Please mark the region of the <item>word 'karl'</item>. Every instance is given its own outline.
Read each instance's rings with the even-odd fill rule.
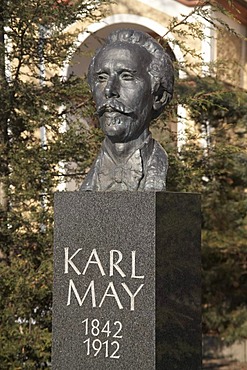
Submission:
[[[105,276],[107,271],[108,276],[113,276],[116,272],[122,276],[120,277],[126,277],[126,274],[120,266],[120,262],[121,262],[123,258],[123,254],[118,250],[109,250],[109,266],[108,268],[102,264],[96,249],[93,249],[86,263],[84,268],[80,270],[81,266],[79,266],[78,261],[76,264],[75,260],[77,256],[83,249],[79,248],[70,256],[68,247],[64,248],[65,258],[64,273],[67,274],[69,273],[69,267],[78,275],[86,275],[87,271],[91,268],[92,265],[96,266],[97,270],[101,276]],[[137,275],[136,270],[136,251],[131,251],[131,273],[130,277],[137,279],[144,279],[144,275]]]

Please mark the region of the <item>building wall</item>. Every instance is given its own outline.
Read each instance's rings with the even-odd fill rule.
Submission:
[[[71,30],[78,28],[86,27],[87,31],[80,34],[76,43],[78,47],[83,44],[88,44],[87,52],[92,49],[92,54],[94,53],[95,45],[97,48],[98,40],[102,37],[106,37],[109,32],[115,28],[123,28],[130,27],[148,32],[153,32],[164,38],[168,38],[170,45],[173,50],[176,57],[179,61],[183,59],[181,51],[176,41],[183,41],[184,36],[178,31],[174,34],[168,31],[168,27],[174,16],[178,17],[178,19],[181,19],[180,14],[188,15],[191,11],[191,8],[185,6],[174,0],[168,0],[164,1],[160,0],[149,1],[143,0],[121,0],[114,4],[110,5],[105,12],[105,17],[98,23],[94,24],[72,25],[70,29]],[[192,47],[200,52],[202,46],[201,42],[187,36],[186,41]],[[81,67],[86,71],[89,59],[82,60]],[[70,66],[75,61],[69,61]],[[84,50],[80,49],[81,56]],[[184,27],[180,26],[181,31]],[[77,73],[80,71],[77,67]],[[194,21],[192,17],[190,21]],[[95,41],[91,41],[94,37]],[[73,65],[78,64],[78,61]],[[66,70],[65,74],[69,72]]]
[[[246,65],[246,60],[245,43],[242,39],[230,32],[213,30],[211,24],[200,18],[193,16],[188,17],[191,12],[193,12],[193,7],[182,4],[183,1],[186,5],[190,1],[162,0],[120,0],[103,9],[104,15],[100,22],[92,23],[77,22],[64,32],[80,29],[85,30],[80,33],[75,41],[73,57],[65,61],[63,70],[61,72],[65,78],[72,73],[78,76],[82,76],[86,74],[90,60],[95,51],[111,31],[120,28],[132,28],[158,35],[158,36],[167,40],[177,60],[182,63],[186,61],[187,64],[191,64],[191,73],[207,74],[211,72],[208,66],[201,64],[201,59],[196,57],[195,53],[202,54],[202,62],[209,63],[214,61],[218,58],[224,60],[231,58],[232,61],[240,61],[241,65]],[[242,87],[247,87],[246,71],[240,68],[239,65],[233,63],[228,74],[223,74],[219,68],[217,75],[231,83],[236,84]],[[178,139],[177,141],[178,147],[184,143],[186,123],[186,112],[183,107],[178,107],[179,114],[180,118],[175,122],[171,122],[171,128],[177,135]],[[202,33],[202,38],[195,37],[183,34],[187,29],[186,25],[182,23],[171,32],[167,31],[174,17],[177,17],[177,22],[179,22],[185,17],[194,27],[198,27]],[[214,15],[219,17],[237,32],[244,34],[246,31],[246,26],[219,14]],[[180,49],[183,44],[187,47],[195,52],[194,54],[186,53]],[[180,69],[180,77],[184,77],[184,73]],[[74,185],[69,187],[71,191]]]
[[[245,38],[247,34],[247,24],[243,24],[238,21],[223,15],[218,15],[222,20],[224,22],[228,24],[230,30],[222,29],[217,31],[216,34],[215,52],[216,58],[219,62],[219,68],[218,66],[217,76],[221,79],[226,81],[234,85],[247,89],[247,53],[246,47],[247,43]],[[224,62],[227,62],[227,69],[224,68]],[[223,68],[225,70],[223,73]],[[220,66],[222,63],[222,67]],[[247,9],[247,3],[246,6]]]
[[[67,76],[72,72],[80,76],[86,73],[91,57],[99,46],[102,40],[114,29],[128,27],[141,30],[146,32],[155,33],[161,37],[167,39],[178,61],[182,62],[184,60],[193,66],[191,73],[208,73],[209,69],[207,66],[201,64],[199,58],[195,57],[195,53],[202,54],[203,62],[209,63],[217,59],[225,60],[230,58],[232,62],[237,61],[241,64],[241,67],[234,64],[229,69],[229,74],[222,74],[222,68],[218,69],[217,76],[247,89],[247,76],[246,69],[247,65],[246,46],[246,41],[231,32],[214,30],[209,23],[202,19],[192,16],[186,20],[202,31],[202,39],[184,34],[188,26],[182,24],[171,32],[168,32],[168,28],[173,17],[177,17],[178,23],[182,20],[181,13],[185,17],[189,15],[193,11],[193,7],[187,6],[175,0],[152,0],[151,2],[147,0],[121,0],[116,3],[104,8],[104,15],[100,22],[94,23],[77,23],[71,26],[68,30],[82,29],[87,31],[79,33],[77,40],[75,40],[75,52],[72,58],[65,61],[65,66],[62,72],[63,76]],[[226,16],[215,14],[216,17],[220,17],[225,22],[236,32],[243,35],[247,34],[247,25],[242,25]],[[183,44],[190,49],[195,51],[194,55],[182,51],[180,46]],[[185,3],[195,3],[192,1],[185,1]],[[197,68],[194,67],[197,62]]]

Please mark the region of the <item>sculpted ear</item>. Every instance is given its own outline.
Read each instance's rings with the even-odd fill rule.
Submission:
[[[154,97],[153,105],[153,109],[156,111],[162,111],[165,106],[169,103],[172,97],[168,92],[164,91],[160,94],[156,93]]]
[[[171,101],[172,97],[172,94],[171,94],[166,91],[162,90],[162,92],[156,91],[158,92],[154,94],[153,102],[152,119],[154,119],[158,117],[162,112],[167,104]]]

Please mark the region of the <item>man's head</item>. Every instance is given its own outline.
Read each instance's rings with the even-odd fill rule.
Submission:
[[[88,79],[96,105],[101,127],[104,132],[112,141],[119,142],[125,142],[133,140],[139,137],[143,131],[149,127],[150,121],[154,118],[158,117],[166,105],[172,99],[174,75],[172,63],[170,58],[161,45],[148,35],[139,31],[127,29],[122,29],[114,32],[109,35],[104,46],[98,50],[89,67]]]

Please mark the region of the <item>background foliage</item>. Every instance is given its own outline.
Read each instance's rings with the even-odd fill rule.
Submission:
[[[178,154],[175,150],[170,157],[170,173],[168,177],[168,190],[200,192],[202,196],[202,213],[203,221],[202,228],[203,304],[203,331],[207,334],[218,335],[228,343],[246,338],[247,313],[245,295],[247,284],[246,274],[247,202],[246,192],[247,184],[247,158],[246,145],[247,123],[247,97],[245,93],[212,78],[193,78],[193,87],[185,92],[189,110],[198,131],[188,132],[188,139]]]
[[[93,106],[85,80],[72,76],[65,81],[57,75],[49,76],[44,74],[44,65],[59,71],[71,48],[75,35],[63,34],[65,27],[78,19],[96,19],[101,12],[94,11],[107,0],[74,1],[36,0],[28,1],[0,0],[0,78],[1,82],[0,111],[1,184],[0,269],[0,311],[0,358],[1,370],[47,368],[50,362],[51,328],[52,248],[53,216],[53,192],[65,176],[80,180],[97,152],[102,136],[97,127],[85,128],[75,117],[93,117]],[[168,191],[197,191],[202,193],[203,235],[203,291],[204,329],[205,333],[217,334],[229,341],[246,337],[246,259],[246,196],[247,168],[246,139],[247,99],[244,91],[208,76],[198,77],[202,61],[197,51],[189,48],[185,41],[186,36],[201,40],[203,36],[199,22],[190,22],[187,16],[182,20],[174,19],[169,26],[185,55],[191,54],[195,60],[179,65],[186,73],[187,78],[177,82],[174,102],[169,111],[154,124],[153,130],[168,152],[170,160],[170,168],[168,176]],[[174,144],[175,138],[164,122],[173,120],[178,102],[188,109],[192,124],[188,122],[187,139],[179,152]],[[208,9],[198,7],[193,11],[203,18],[215,22]],[[65,171],[69,163],[76,163],[78,167]],[[40,141],[40,133],[46,131],[46,140]],[[225,27],[219,21],[216,27]]]
[[[94,156],[98,146],[97,141],[100,136],[96,128],[89,131],[82,128],[78,131],[78,123],[75,119],[65,122],[65,112],[69,117],[76,113],[86,116],[92,116],[92,105],[86,82],[73,76],[65,81],[57,75],[50,76],[44,73],[44,65],[59,71],[72,46],[75,35],[62,33],[66,26],[78,19],[97,21],[95,10],[106,1],[83,1],[71,2],[51,0],[13,1],[0,1],[0,75],[1,85],[0,118],[1,182],[0,271],[1,280],[0,289],[0,339],[0,369],[24,369],[46,368],[50,362],[51,342],[52,245],[53,225],[53,193],[63,176],[64,163],[77,162],[77,176],[82,175]],[[40,140],[41,132],[45,132],[46,139]],[[66,131],[62,128],[67,124]]]

